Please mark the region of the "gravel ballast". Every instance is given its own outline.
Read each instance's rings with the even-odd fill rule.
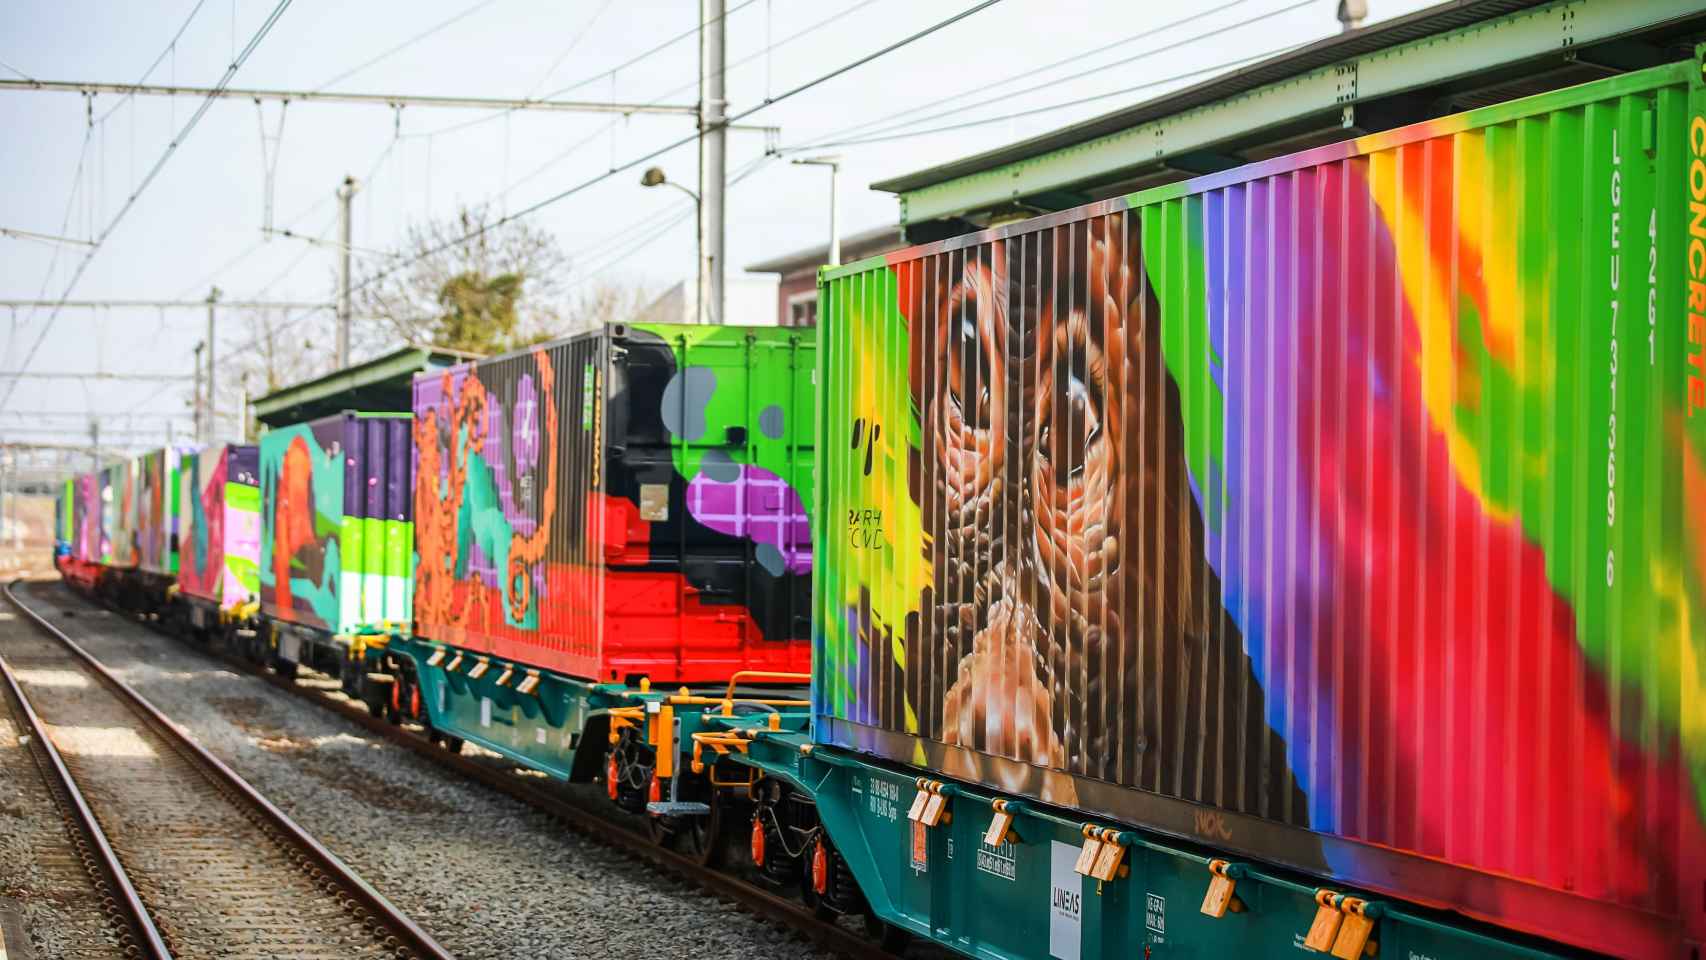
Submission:
[[[457,956],[466,958],[733,955],[752,957],[826,956],[792,932],[758,919],[612,847],[570,831],[544,815],[445,770],[326,711],[81,599],[59,584],[31,584],[20,597],[67,633],[302,825]]]
[[[101,893],[85,868],[72,841],[70,830],[15,716],[8,691],[0,692],[0,929],[0,946],[26,944],[37,958],[116,958],[123,955],[101,904]],[[0,621],[15,621],[15,613],[0,610]],[[23,626],[0,622],[0,631]],[[5,643],[0,643],[0,657],[7,654]]]

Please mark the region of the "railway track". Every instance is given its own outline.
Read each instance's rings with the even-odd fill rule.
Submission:
[[[0,674],[30,732],[45,751],[65,808],[87,840],[86,851],[112,892],[113,909],[127,932],[126,953],[140,957],[449,958],[435,941],[225,765],[183,734],[162,714],[24,602],[10,584],[6,598],[39,632],[12,630],[0,657]]]
[[[517,769],[450,752],[415,728],[395,725],[370,715],[365,707],[313,684],[310,678],[319,676],[304,671],[297,680],[287,679],[220,650],[194,646],[199,651],[334,714],[428,760],[544,813],[568,828],[624,850],[638,858],[755,914],[785,926],[820,946],[856,960],[893,959],[893,955],[867,937],[828,918],[820,917],[794,900],[657,845],[647,833],[549,787],[536,776],[522,775]],[[182,642],[147,620],[138,622],[175,641]]]

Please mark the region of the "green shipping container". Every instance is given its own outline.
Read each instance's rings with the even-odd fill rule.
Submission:
[[[822,280],[814,714],[817,739],[1386,895],[1421,901],[1566,943],[1627,956],[1675,957],[1706,936],[1706,93],[1697,59],[1385,132],[835,269]],[[1016,907],[964,918],[967,941],[1030,956],[1043,950]],[[930,885],[900,860],[887,893],[900,903]],[[1008,879],[973,876],[960,900],[999,902]],[[1019,878],[1048,873],[1048,849],[1018,845]],[[1208,920],[1184,910],[1167,929],[1177,941]]]

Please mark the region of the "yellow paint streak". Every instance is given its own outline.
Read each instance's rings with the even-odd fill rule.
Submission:
[[[1489,216],[1495,202],[1501,199],[1491,194],[1499,188],[1489,182],[1485,132],[1479,130],[1462,133],[1453,139],[1457,174],[1460,259],[1464,268],[1475,266],[1483,292],[1476,305],[1482,319],[1482,335],[1490,354],[1517,379],[1518,375],[1517,340],[1523,329],[1524,304],[1517,262],[1518,243],[1514,234],[1515,218],[1507,215]],[[1508,211],[1509,203],[1500,206]]]
[[[1686,765],[1692,772],[1698,786],[1700,777],[1706,776],[1706,664],[1692,627],[1692,612],[1684,573],[1678,566],[1655,558],[1650,564],[1650,576],[1654,594],[1674,613],[1674,636],[1654,636],[1653,641],[1661,674],[1669,675],[1672,663],[1680,685],[1677,724]],[[1666,653],[1675,650],[1674,662]]]
[[[1452,263],[1436,263],[1430,252],[1423,197],[1406,195],[1401,182],[1401,151],[1387,150],[1370,155],[1370,189],[1393,242],[1403,291],[1414,319],[1422,353],[1412,361],[1420,376],[1424,406],[1431,424],[1447,438],[1451,467],[1465,487],[1481,502],[1492,520],[1508,520],[1508,507],[1490,502],[1484,485],[1479,451],[1458,426],[1454,415],[1457,354],[1456,325],[1456,280]],[[1413,146],[1402,154],[1402,163],[1424,163],[1423,145]],[[1458,196],[1459,216],[1465,198]]]

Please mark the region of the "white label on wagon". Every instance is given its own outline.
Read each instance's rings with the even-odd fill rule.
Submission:
[[[1074,870],[1080,849],[1074,845],[1051,841],[1051,874],[1049,916],[1049,948],[1051,957],[1061,960],[1079,960],[1082,934],[1082,901],[1083,877]]]

